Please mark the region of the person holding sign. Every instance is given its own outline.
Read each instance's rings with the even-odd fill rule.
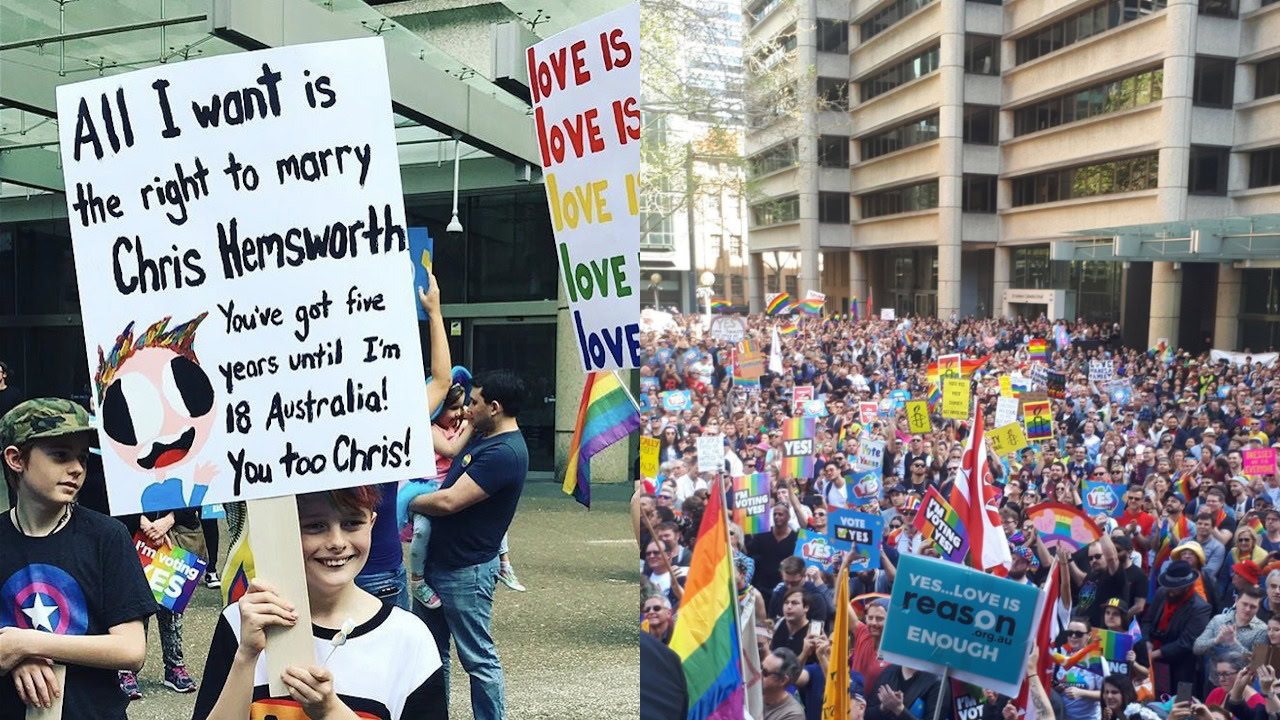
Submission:
[[[85,409],[69,400],[46,398],[22,402],[0,418],[0,439],[6,483],[16,497],[15,505],[0,521],[0,677],[0,718],[21,718],[29,707],[48,707],[61,695],[64,720],[124,718],[128,701],[117,686],[117,669],[140,670],[147,654],[143,620],[155,612],[157,604],[140,566],[132,540],[118,521],[74,503],[85,481],[85,461],[94,432]],[[65,682],[59,685],[49,661],[67,666]]]
[[[374,485],[299,495],[297,500],[307,592],[318,664],[286,667],[282,677],[289,696],[269,698],[266,650],[266,628],[293,626],[297,619],[292,602],[278,593],[267,578],[255,577],[240,600],[224,609],[218,622],[205,666],[205,681],[196,700],[192,720],[239,720],[262,717],[354,718],[371,717],[389,720],[448,717],[444,669],[428,631],[416,617],[360,588],[354,581],[369,557],[380,494]]]
[[[447,686],[450,635],[457,644],[459,657],[471,680],[472,711],[479,720],[496,720],[505,716],[505,695],[502,669],[491,634],[490,623],[493,595],[500,571],[499,554],[500,544],[516,512],[528,467],[528,452],[517,419],[528,395],[524,381],[511,370],[498,370],[476,377],[471,394],[474,435],[461,454],[455,457],[440,491],[414,498],[409,509],[432,516],[433,530],[427,556],[425,577],[442,599],[442,609],[423,613],[435,639],[444,665]]]

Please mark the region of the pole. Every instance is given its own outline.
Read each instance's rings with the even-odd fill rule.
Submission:
[[[945,691],[949,689],[949,680],[951,667],[944,667],[944,669],[941,680],[932,720],[938,720],[940,719],[943,702],[942,701],[945,695],[950,695]]]

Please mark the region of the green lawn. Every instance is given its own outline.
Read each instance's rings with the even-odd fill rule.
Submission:
[[[514,719],[582,719],[638,717],[639,709],[637,556],[626,512],[631,489],[620,485],[597,485],[592,510],[588,512],[552,483],[528,484],[511,529],[512,560],[528,593],[517,593],[499,585],[494,608],[494,633],[506,675],[508,715]],[[130,716],[137,719],[182,720],[189,718],[195,695],[179,696],[161,685],[162,665],[159,642],[152,630],[146,667],[140,678],[144,698],[131,704]],[[220,607],[217,592],[201,587],[184,616],[188,668],[199,682],[206,652]],[[471,718],[468,683],[455,655],[453,661],[451,717]]]

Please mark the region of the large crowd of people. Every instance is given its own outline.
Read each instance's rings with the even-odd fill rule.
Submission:
[[[647,333],[642,381],[643,434],[660,440],[658,476],[637,476],[631,514],[642,566],[641,621],[644,631],[666,643],[679,619],[682,593],[707,498],[733,476],[766,472],[770,478],[770,531],[750,535],[731,525],[740,614],[753,616],[762,671],[745,681],[761,683],[765,720],[822,717],[822,685],[829,662],[851,663],[851,718],[881,720],[962,719],[955,697],[968,692],[987,719],[1013,719],[1030,705],[1061,720],[1261,720],[1280,709],[1272,690],[1280,657],[1265,654],[1280,645],[1280,477],[1243,470],[1243,451],[1273,447],[1280,418],[1280,368],[1243,355],[1219,361],[1175,348],[1136,349],[1122,345],[1119,326],[1035,318],[971,319],[745,316],[747,343],[772,361],[759,381],[738,382],[732,368],[738,343],[711,338],[704,317],[672,315]],[[882,660],[877,651],[901,554],[940,555],[912,522],[929,487],[947,498],[962,469],[962,451],[973,420],[943,419],[934,406],[930,431],[912,433],[901,400],[926,400],[935,392],[928,365],[954,353],[982,363],[967,377],[990,430],[1005,375],[1019,391],[1045,391],[1029,380],[1042,369],[1062,374],[1065,387],[1052,398],[1053,436],[1001,456],[986,447],[993,494],[1012,561],[988,571],[1045,588],[1056,567],[1061,588],[1050,646],[1035,651],[1055,658],[1048,688],[1031,675],[1028,699],[1021,702]],[[859,444],[871,440],[884,441],[880,493],[856,508],[884,517],[879,569],[850,572],[850,608],[835,607],[835,567],[819,567],[795,554],[799,531],[826,532],[829,512],[855,506],[847,480],[869,469],[857,466]],[[1084,509],[1088,482],[1109,482],[1124,502],[1123,513],[1091,513],[1100,539],[1075,546],[1045,540],[1027,517],[1029,509],[1048,501]],[[825,403],[817,414],[813,473],[796,478],[783,474],[783,423],[806,412],[795,400],[797,386]],[[1099,667],[1070,663],[1098,629],[1133,637],[1133,650]],[[698,438],[723,437],[724,472],[698,472]],[[850,611],[848,658],[831,658],[833,620]],[[1089,378],[1093,361],[1110,361],[1114,382]],[[689,391],[685,408],[667,400],[671,391]],[[863,418],[859,405],[876,402],[876,418]],[[1043,339],[1045,355],[1033,357],[1028,344]]]

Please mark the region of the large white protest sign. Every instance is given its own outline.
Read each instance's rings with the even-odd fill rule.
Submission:
[[[97,404],[110,508],[117,514],[276,496],[423,476],[435,466],[430,432],[383,40],[371,38],[274,49],[164,65],[57,88],[60,141],[89,369]]]
[[[1099,382],[1111,379],[1114,373],[1112,360],[1095,360],[1090,363],[1089,377],[1091,381]]]
[[[864,436],[858,447],[857,464],[859,467],[867,469],[878,469],[882,467],[886,443],[882,440],[871,440]]]
[[[724,470],[725,457],[724,440],[722,436],[699,436],[696,441],[698,472],[720,472]]]
[[[1018,399],[1014,397],[1002,397],[997,398],[997,404],[996,411],[993,423],[993,427],[1000,427],[1016,421],[1020,403]]]
[[[639,219],[638,180],[641,134],[639,52],[640,15],[638,2],[563,31],[529,48],[527,58],[536,132],[560,266],[584,369],[589,371],[640,367],[639,339]]]

